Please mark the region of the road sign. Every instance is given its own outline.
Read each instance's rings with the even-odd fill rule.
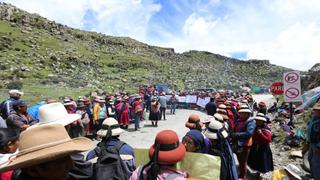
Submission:
[[[284,98],[285,102],[302,102],[301,91],[301,83],[300,72],[298,71],[294,71],[290,72],[284,73],[283,78],[283,90]]]
[[[290,72],[286,74],[285,77],[285,83],[290,84],[297,83],[298,81],[299,79],[300,81],[300,77],[299,73],[295,72]]]
[[[272,93],[275,95],[279,95],[283,94],[283,82],[276,82],[272,84],[270,88]]]

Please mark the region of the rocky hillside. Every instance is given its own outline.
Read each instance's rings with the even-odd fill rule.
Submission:
[[[25,84],[75,87],[90,88],[102,88],[110,91],[123,87],[130,91],[143,84],[162,82],[168,83],[172,89],[188,89],[212,87],[219,88],[231,88],[235,89],[242,85],[253,85],[267,87],[273,82],[281,80],[282,73],[288,69],[270,64],[268,60],[256,60],[242,61],[207,52],[191,51],[180,54],[175,52],[173,48],[164,48],[148,45],[127,37],[112,37],[100,33],[83,31],[65,26],[46,19],[36,14],[31,14],[8,4],[0,3],[0,86],[5,87],[10,81],[19,81]]]
[[[302,79],[302,88],[303,86],[305,90],[313,89],[314,88],[320,86],[320,63],[317,63],[306,73]]]

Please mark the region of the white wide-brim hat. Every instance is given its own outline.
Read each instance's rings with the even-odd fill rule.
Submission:
[[[208,137],[210,139],[214,139],[214,140],[218,139],[218,134],[216,134],[220,131],[223,137],[226,138],[228,137],[228,133],[224,128],[222,123],[218,121],[214,120],[215,121],[211,121],[208,128],[207,129],[204,133],[206,137]]]
[[[286,171],[296,178],[300,180],[302,180],[302,179],[299,175],[300,171],[301,172],[299,168],[296,166],[292,164],[288,164],[288,165],[283,167]]]
[[[109,128],[111,128],[112,136],[118,136],[124,132],[125,131],[121,129],[119,124],[118,124],[117,120],[116,120],[113,118],[108,118],[103,121],[101,129],[97,132],[97,136],[98,135],[102,137],[105,137],[107,134]]]
[[[40,107],[39,110],[39,121],[38,125],[49,124],[60,124],[64,126],[68,125],[75,121],[80,119],[81,117],[81,115],[77,114],[69,114],[62,103],[50,103],[52,104],[47,104]]]
[[[216,120],[215,117],[209,115],[204,118],[200,120],[202,121],[200,122],[205,123],[210,123],[212,121]]]
[[[252,113],[250,109],[244,108],[245,109],[241,109],[237,112],[242,113]]]

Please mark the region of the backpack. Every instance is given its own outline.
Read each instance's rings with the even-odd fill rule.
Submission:
[[[98,160],[97,161],[94,165],[94,180],[127,180],[131,177],[131,173],[126,166],[122,160],[119,153],[120,148],[125,144],[124,142],[120,141],[114,146],[108,147],[107,149],[106,144],[103,140],[102,142],[99,143],[98,148],[95,150],[98,156]]]

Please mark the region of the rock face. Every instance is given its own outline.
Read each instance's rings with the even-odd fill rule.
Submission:
[[[312,89],[316,87],[320,86],[320,63],[317,63],[303,76],[302,81],[302,86],[304,89],[305,90]]]
[[[136,89],[140,85],[152,83],[167,82],[173,90],[204,88],[226,88],[235,89],[245,85],[268,87],[272,82],[281,80],[282,73],[288,69],[270,64],[268,60],[255,60],[243,61],[207,52],[191,51],[180,54],[175,52],[173,48],[162,48],[145,44],[130,38],[106,36],[100,33],[81,31],[48,20],[35,14],[30,14],[9,4],[0,3],[0,83],[7,83],[14,79],[23,78],[24,82],[38,85],[51,84],[57,84],[61,86],[78,87],[94,87],[111,90],[115,87],[120,87]]]

